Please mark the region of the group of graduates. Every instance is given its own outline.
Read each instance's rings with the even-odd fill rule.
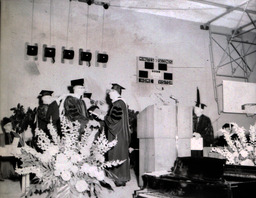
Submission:
[[[130,180],[129,148],[129,145],[131,140],[131,136],[129,124],[128,107],[121,95],[123,89],[126,89],[119,84],[113,83],[111,89],[107,91],[107,99],[110,99],[108,112],[102,113],[99,108],[91,99],[91,93],[86,93],[84,83],[84,79],[76,79],[71,81],[71,93],[61,96],[53,101],[52,97],[53,91],[49,90],[42,90],[39,95],[39,106],[37,112],[37,118],[38,128],[43,130],[51,139],[51,136],[47,128],[48,123],[52,123],[57,130],[60,137],[62,137],[60,115],[63,115],[71,121],[78,121],[80,124],[79,134],[82,135],[86,126],[90,119],[95,119],[100,122],[101,126],[99,130],[101,132],[105,132],[109,142],[117,138],[118,142],[116,146],[109,151],[106,156],[108,160],[126,160],[123,164],[110,170],[116,177],[114,179],[116,186],[125,186],[126,182]]]

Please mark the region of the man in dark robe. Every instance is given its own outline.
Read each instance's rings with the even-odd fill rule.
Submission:
[[[48,123],[52,123],[55,128],[56,129],[59,136],[62,137],[61,128],[59,112],[59,105],[57,101],[55,99],[49,106],[46,114],[46,118]]]
[[[236,133],[233,128],[234,125],[230,123],[225,123],[222,127],[222,129],[226,130],[228,132],[231,139],[232,140],[236,140],[238,139],[238,135]],[[224,134],[221,135],[215,139],[215,143],[214,146],[222,146],[220,147],[228,146],[227,142],[225,138]]]
[[[43,130],[48,136],[49,138],[50,136],[47,126],[48,122],[47,116],[47,112],[49,107],[49,105],[52,101],[52,95],[53,91],[47,90],[42,90],[39,95],[38,97],[39,101],[39,105],[37,109],[37,126],[38,128]]]
[[[79,132],[81,136],[84,132],[84,128],[89,121],[89,117],[86,106],[85,102],[82,99],[82,97],[85,91],[84,83],[84,79],[77,79],[71,81],[71,85],[74,93],[72,95],[68,95],[64,100],[63,102],[64,114],[70,121],[75,121],[77,120],[81,124]]]
[[[52,98],[53,91],[49,90],[42,90],[39,94],[38,98],[39,100],[39,105],[37,109],[36,115],[37,121],[37,128],[43,130],[47,137],[48,137],[51,141],[52,137],[49,130],[47,126],[49,122],[48,117],[47,119],[47,114],[49,106],[53,99]],[[36,148],[35,149],[39,152],[43,152],[43,150],[42,149],[38,147],[37,143],[38,141],[38,137],[36,136],[32,138],[31,146]]]
[[[111,91],[109,92],[109,96],[112,102],[112,105],[108,115],[104,119],[107,127],[107,131],[108,141],[111,141],[117,138],[117,145],[111,149],[108,153],[108,161],[115,160],[125,160],[125,162],[119,166],[115,167],[110,170],[117,178],[114,178],[114,183],[115,181],[116,186],[125,186],[126,182],[130,180],[130,171],[129,154],[130,134],[129,123],[128,110],[127,106],[125,102],[121,97],[118,91],[112,87]]]
[[[199,133],[203,139],[203,145],[204,147],[208,147],[212,145],[214,140],[213,129],[210,118],[206,116],[203,114],[200,115],[200,114],[193,113],[193,132]],[[197,108],[201,109],[201,107],[194,107]],[[193,110],[196,111],[198,110]],[[199,111],[201,111],[200,109]]]
[[[203,141],[203,147],[209,147],[213,145],[214,143],[214,134],[212,124],[210,118],[204,115],[203,112],[206,105],[200,102],[200,97],[199,90],[197,87],[197,100],[193,110],[193,136],[197,138],[198,138],[202,137]],[[203,156],[203,150],[195,151],[192,150],[191,153],[192,156]]]

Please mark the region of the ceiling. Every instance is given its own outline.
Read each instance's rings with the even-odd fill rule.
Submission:
[[[100,2],[106,2],[110,4],[110,6],[116,7],[120,7],[122,9],[130,9],[135,11],[140,12],[157,15],[174,18],[191,21],[198,22],[203,24],[220,26],[227,27],[233,29],[243,26],[247,26],[243,30],[255,28],[256,20],[256,0],[109,0],[107,1],[105,0]]]

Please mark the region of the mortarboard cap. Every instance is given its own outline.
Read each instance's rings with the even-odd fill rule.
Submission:
[[[208,106],[200,102],[200,93],[198,87],[197,88],[197,98],[196,105],[195,106],[200,108],[203,109],[205,109],[203,108]]]
[[[76,80],[71,80],[71,86],[73,87],[78,85],[83,86],[84,86],[84,79],[74,79]]]
[[[222,127],[222,129],[228,128],[232,128],[234,125],[229,123],[225,123]]]
[[[83,97],[91,99],[92,93],[84,93]]]
[[[110,88],[116,90],[121,96],[122,89],[126,90],[125,89],[125,88],[120,85],[116,83],[112,83],[112,88]]]
[[[205,109],[203,108],[208,106],[202,103],[198,104],[200,105],[196,104],[196,107],[198,107],[202,109]]]
[[[47,95],[51,96],[53,92],[54,91],[48,90],[42,90],[39,94],[38,98],[39,97],[42,97]]]

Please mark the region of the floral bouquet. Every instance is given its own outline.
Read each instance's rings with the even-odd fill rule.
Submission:
[[[233,140],[231,138],[229,132],[224,129],[219,130],[224,134],[224,137],[227,142],[227,146],[223,148],[216,147],[211,149],[211,152],[219,153],[221,155],[227,160],[227,164],[237,165],[254,166],[256,165],[256,122],[253,126],[251,125],[249,130],[248,139],[246,136],[246,131],[244,127],[240,127],[235,123],[230,123],[234,125],[233,126],[232,128],[237,135],[237,138]]]
[[[18,174],[25,174],[34,173],[35,175],[36,182],[30,185],[30,188],[25,195],[30,195],[37,192],[42,193],[48,193],[47,197],[60,198],[68,198],[72,197],[76,198],[83,197],[100,197],[100,194],[102,187],[112,189],[110,184],[111,180],[106,176],[107,168],[120,165],[124,162],[119,160],[111,161],[105,161],[104,154],[109,150],[116,145],[117,141],[108,142],[103,132],[98,135],[99,122],[93,120],[89,121],[80,141],[78,141],[80,125],[78,121],[74,122],[70,122],[67,118],[61,116],[61,129],[64,136],[60,139],[55,128],[50,123],[48,126],[52,139],[50,140],[43,130],[36,129],[36,134],[38,137],[38,147],[42,149],[44,153],[40,153],[28,146],[22,147],[21,152],[18,156],[22,162],[22,168],[15,169]],[[97,134],[98,138],[94,138]]]
[[[19,102],[16,107],[11,108],[10,110],[13,111],[13,116],[12,114],[10,118],[14,131],[17,133],[22,133],[27,130],[29,126],[33,131],[36,127],[35,126],[35,122],[34,122],[36,114],[36,108],[33,109],[33,110],[30,108],[28,108],[26,112],[24,108]]]

